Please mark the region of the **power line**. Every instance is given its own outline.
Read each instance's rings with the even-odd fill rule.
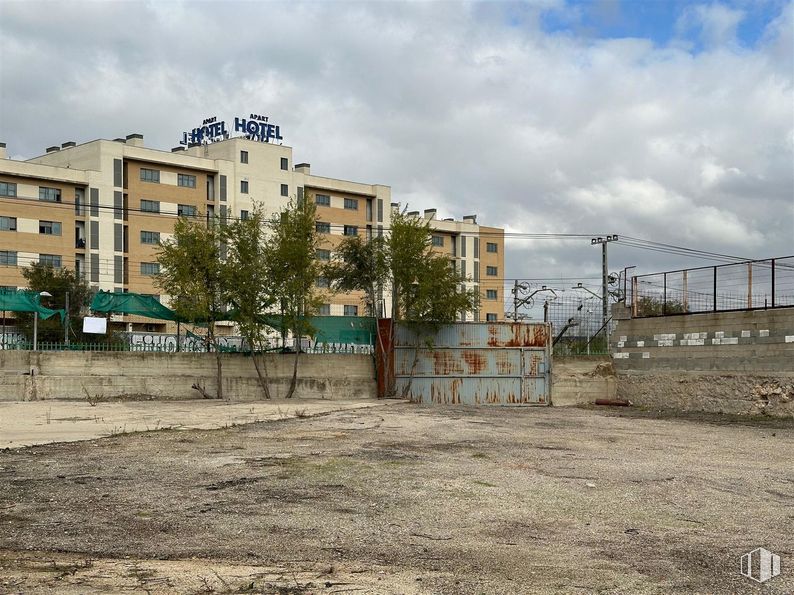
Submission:
[[[25,203],[32,203],[40,207],[49,209],[56,208],[71,210],[71,207],[79,206],[82,212],[78,217],[86,217],[85,213],[93,210],[131,213],[144,217],[186,217],[190,219],[207,220],[207,213],[198,212],[194,215],[188,214],[180,215],[178,211],[154,211],[131,207],[117,207],[113,205],[92,205],[85,202],[57,201],[42,201],[33,197],[7,197],[3,196],[2,201],[15,201]],[[476,236],[485,237],[501,237],[513,239],[588,239],[596,234],[564,233],[496,232],[483,230],[468,235],[472,237]],[[351,227],[370,227],[374,230],[392,231],[391,227],[383,225],[375,221],[367,221]],[[235,222],[245,219],[229,214],[223,217],[215,213],[214,218],[222,221]],[[327,223],[333,228],[341,229],[352,225],[325,222],[318,214],[317,223]],[[429,231],[440,233],[458,233],[447,230],[435,228],[431,226]],[[198,206],[186,204],[185,206],[198,208]],[[430,220],[432,221],[443,222],[443,220]],[[154,201],[158,202],[171,202],[169,201]]]

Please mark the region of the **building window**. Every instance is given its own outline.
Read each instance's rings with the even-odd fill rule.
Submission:
[[[288,184],[281,184],[280,189],[281,196],[285,197],[289,196],[289,189]]]
[[[493,313],[487,313],[486,316],[486,321],[489,322],[496,322],[497,320],[497,314]]]
[[[494,300],[498,299],[498,294],[497,290],[493,289],[489,289],[487,290],[486,291],[486,299],[490,300]]]
[[[321,304],[318,308],[317,314],[321,316],[330,316],[330,304]]]
[[[330,223],[324,222],[316,222],[316,232],[319,233],[329,234],[331,230],[330,227]]]
[[[61,235],[61,222],[48,221],[40,220],[39,223],[39,233],[46,235]]]
[[[244,164],[248,164],[249,163],[248,156],[248,151],[241,150],[240,155],[240,162]]]
[[[444,236],[434,235],[433,235],[431,240],[433,246],[437,246],[442,247],[444,246]]]
[[[160,182],[160,171],[151,169],[141,168],[140,173],[140,180],[145,182],[158,183]]]
[[[148,231],[141,231],[141,244],[158,244],[160,241],[160,232]]]
[[[153,262],[141,262],[141,274],[150,276],[159,274],[160,270],[160,266],[159,263]]]
[[[248,181],[242,179],[240,187],[240,192],[243,194],[248,194],[249,190],[249,186]]]
[[[316,252],[316,257],[318,260],[325,261],[330,261],[331,253],[331,251],[327,249],[317,249]]]
[[[147,200],[143,199],[140,202],[140,210],[143,212],[160,213],[160,201]]]
[[[315,202],[317,205],[324,206],[330,206],[331,202],[330,200],[330,196],[328,195],[317,194],[315,197]]]
[[[487,266],[486,269],[486,275],[491,276],[495,276],[498,274],[498,270],[496,266]]]
[[[321,288],[329,288],[330,286],[329,279],[326,277],[318,277],[316,280],[316,287]]]
[[[39,187],[39,200],[44,201],[57,202],[61,202],[61,193],[60,189],[55,188],[43,187]]]
[[[196,186],[196,175],[178,174],[178,186],[184,187],[195,188]]]
[[[358,199],[346,198],[344,200],[344,208],[350,210],[358,210]]]
[[[280,160],[280,164],[281,170],[288,171],[289,167],[288,162],[288,158],[282,157]]]
[[[249,211],[245,210],[241,210],[240,217],[241,220],[248,220],[249,216]]]
[[[39,262],[41,265],[50,266],[54,268],[61,268],[61,255],[41,254],[39,256]]]
[[[0,231],[17,231],[17,218],[13,217],[0,216]]]
[[[0,265],[13,266],[17,265],[17,251],[0,251]]]
[[[0,182],[0,196],[13,197],[17,197],[17,185],[14,183]]]
[[[197,216],[197,206],[180,204],[178,205],[177,214],[178,216],[193,217]]]
[[[486,247],[486,251],[489,253],[497,253],[498,251],[498,247],[497,243],[487,242]]]
[[[358,234],[358,228],[357,226],[345,225],[344,228],[344,235],[347,236],[357,236]]]
[[[347,316],[357,316],[358,314],[358,306],[356,305],[344,305],[344,315]]]

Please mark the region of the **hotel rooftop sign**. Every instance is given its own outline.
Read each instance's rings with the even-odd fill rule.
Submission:
[[[270,123],[268,117],[255,114],[251,114],[247,117],[234,117],[233,133],[241,133],[242,136],[251,140],[268,143],[283,140],[280,131],[280,126]],[[218,121],[217,117],[211,117],[203,120],[202,125],[195,128],[188,132],[184,132],[180,145],[202,144],[216,142],[230,138],[230,130],[225,121]]]

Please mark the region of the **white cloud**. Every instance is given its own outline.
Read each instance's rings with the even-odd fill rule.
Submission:
[[[699,29],[704,51],[690,52],[678,43],[662,48],[645,39],[596,40],[571,33],[545,34],[538,23],[543,4],[345,3],[128,3],[50,4],[0,3],[0,131],[12,154],[34,156],[50,144],[143,132],[148,146],[170,148],[184,129],[203,117],[253,111],[269,114],[280,126],[298,161],[309,161],[317,174],[391,185],[394,199],[420,209],[436,207],[448,215],[478,214],[481,222],[529,232],[616,233],[756,257],[794,253],[794,219],[792,5],[786,5],[755,48],[738,48],[734,36],[744,14],[716,3],[688,9],[680,27]],[[583,274],[598,270],[598,259],[588,244],[511,241],[508,276],[559,275],[561,269]],[[671,268],[696,263],[665,255],[622,252],[618,245],[613,259],[642,259],[646,266]],[[79,32],[63,43],[63,30]]]
[[[677,26],[679,33],[684,33],[691,29],[699,30],[703,43],[711,47],[735,43],[737,27],[745,17],[746,12],[716,3],[695,5],[686,9],[678,21]]]

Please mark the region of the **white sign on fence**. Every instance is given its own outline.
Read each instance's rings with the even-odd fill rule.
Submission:
[[[107,330],[107,318],[91,317],[85,317],[83,320],[83,333],[100,334],[106,334]]]

